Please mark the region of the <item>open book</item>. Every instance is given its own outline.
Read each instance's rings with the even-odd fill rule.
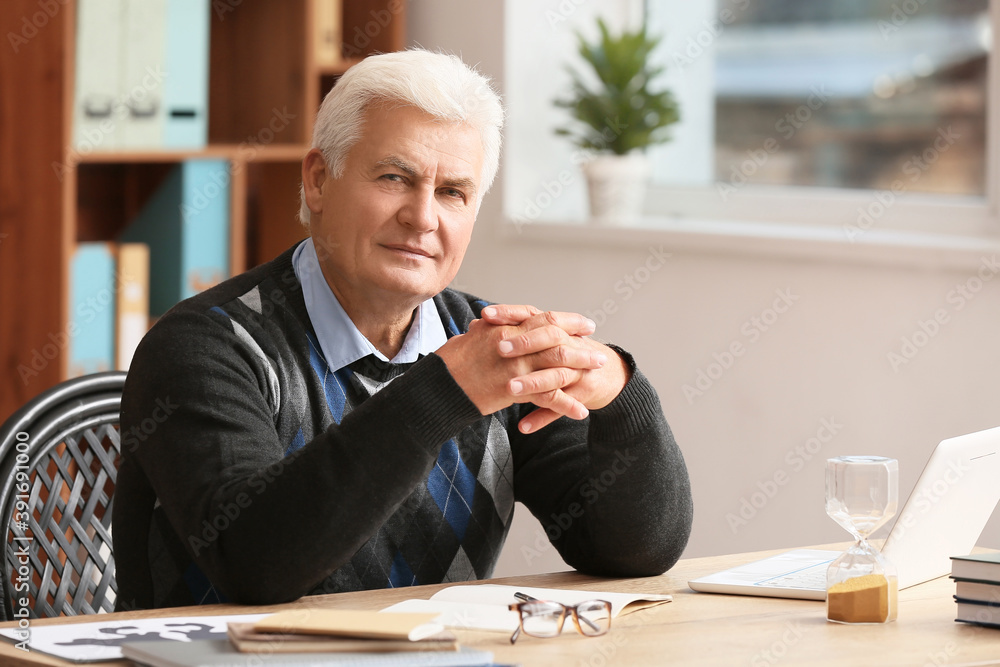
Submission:
[[[604,600],[611,603],[613,617],[672,601],[671,595],[554,589],[488,584],[449,586],[434,594],[429,600],[410,599],[381,610],[388,613],[439,613],[436,623],[452,628],[512,632],[518,627],[518,615],[508,609],[508,605],[520,601],[513,596],[516,591],[539,599],[557,602],[570,606],[589,600]]]

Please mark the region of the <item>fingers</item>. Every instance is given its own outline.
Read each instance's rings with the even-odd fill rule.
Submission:
[[[540,408],[533,411],[518,423],[518,427],[521,432],[525,434],[535,432],[559,419],[562,415],[546,408]]]
[[[508,384],[508,388],[511,394],[518,397],[531,396],[538,394],[544,394],[565,388],[577,382],[582,376],[583,371],[579,371],[563,367],[553,367],[533,372],[510,380]],[[533,398],[532,402],[538,404]]]
[[[485,307],[481,313],[482,319],[491,324],[497,325],[518,326],[524,325],[527,329],[548,326],[555,326],[560,328],[568,334],[578,336],[589,336],[596,330],[596,324],[588,318],[577,313],[552,311],[543,312],[533,306],[527,305],[516,305],[496,304]]]
[[[540,409],[533,412],[519,423],[522,432],[530,432],[523,429],[527,426],[532,431],[537,430],[557,419],[564,416],[577,420],[585,419],[590,413],[584,405],[561,389],[521,398],[518,402],[531,402]],[[540,410],[542,414],[536,415]]]
[[[505,358],[524,357],[530,355],[538,355],[539,362],[547,366],[561,366],[580,369],[596,369],[602,367],[607,361],[607,355],[603,348],[594,346],[580,338],[571,336],[558,327],[551,326],[531,330],[498,342],[498,352]]]
[[[523,322],[541,311],[533,306],[527,305],[516,305],[496,304],[485,307],[481,313],[481,317],[491,324],[498,325],[519,325]]]

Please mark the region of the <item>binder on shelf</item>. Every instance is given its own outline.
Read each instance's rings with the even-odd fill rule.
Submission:
[[[68,318],[70,335],[68,348],[69,352],[68,377],[72,378],[92,373],[109,370],[114,367],[114,336],[116,279],[114,245],[109,242],[79,243],[73,255],[70,270],[70,293]]]
[[[314,46],[315,60],[320,67],[334,67],[340,64],[342,60],[342,9],[340,0],[312,0],[313,4],[314,28]]]
[[[210,0],[80,0],[78,14],[76,88],[74,106],[74,142],[80,152],[157,148],[200,149],[207,144],[207,132],[210,20]]]
[[[149,327],[149,246],[141,243],[123,243],[118,248],[118,284],[116,318],[116,369],[121,370],[128,370],[136,348]]]
[[[224,280],[229,274],[230,224],[230,184],[229,164],[227,160],[192,159],[180,163],[169,175],[122,234],[121,241],[146,243],[150,249],[150,268],[149,309],[152,316],[159,317],[176,303]]]
[[[210,25],[210,0],[169,0],[167,5],[166,32],[165,122],[163,145],[168,148],[203,148],[207,142],[208,86]]]
[[[121,22],[124,0],[79,0],[77,12],[76,65],[74,103],[74,144],[80,152],[109,151],[119,147],[124,115],[120,95],[120,69],[122,60]]]
[[[123,106],[123,115],[120,148],[161,148],[164,140],[164,88],[169,70],[165,71],[167,0],[143,0],[143,2],[125,2],[122,15],[122,50],[124,55],[119,89]]]

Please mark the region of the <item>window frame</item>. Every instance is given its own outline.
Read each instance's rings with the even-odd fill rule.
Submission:
[[[672,186],[650,182],[643,219],[637,224],[614,228],[593,226],[584,221],[522,221],[505,210],[502,236],[529,242],[566,241],[571,230],[575,243],[625,245],[664,243],[677,250],[915,266],[965,268],[979,263],[986,256],[1000,252],[1000,100],[1000,59],[996,48],[1000,34],[1000,0],[990,0],[989,12],[993,41],[987,67],[987,82],[985,191],[983,196],[941,195],[907,191],[872,190],[752,185],[739,187],[722,202],[717,182],[704,186]]]

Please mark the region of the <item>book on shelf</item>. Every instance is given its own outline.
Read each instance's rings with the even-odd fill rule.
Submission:
[[[434,622],[435,614],[386,614],[372,611],[299,609],[280,612],[265,617],[254,623],[229,623],[228,635],[232,645],[242,652],[257,652],[261,651],[294,653],[313,652],[353,652],[372,653],[440,651],[459,651],[457,637]]]
[[[124,4],[124,0],[78,0],[77,7],[75,94],[74,103],[74,144],[81,150],[107,151],[116,149],[120,144],[121,112],[119,65],[123,61],[122,42],[118,37]]]
[[[168,0],[166,26],[166,40],[165,69],[168,74],[164,82],[164,102],[165,126],[162,145],[169,148],[201,148],[207,144],[208,112],[210,22],[211,12],[210,0]]]
[[[341,0],[312,0],[314,23],[314,43],[315,61],[321,67],[334,67],[340,64],[342,60],[342,24],[341,17],[342,13]]]
[[[179,301],[194,295],[224,280],[229,274],[230,230],[230,177],[228,160],[192,159],[178,163],[123,232],[119,241],[146,243],[150,249],[150,270],[149,307],[151,316],[158,317]]]
[[[149,247],[142,243],[124,243],[119,245],[117,250],[118,284],[116,307],[116,369],[121,370],[128,370],[136,348],[149,327]]]
[[[951,557],[952,564],[951,577],[957,579],[991,582],[1000,583],[1000,552],[990,552]]]
[[[121,8],[122,47],[123,59],[120,67],[122,72],[119,87],[123,107],[122,112],[119,148],[157,148],[163,145],[165,115],[164,106],[164,77],[171,72],[165,68],[167,0],[143,0],[143,2],[126,2]],[[163,72],[164,76],[153,77],[150,73]],[[113,39],[114,32],[107,35]]]
[[[207,141],[210,0],[78,0],[74,110],[74,143],[80,152],[169,148],[203,148]]]
[[[115,312],[117,283],[115,269],[116,262],[114,244],[102,242],[89,242],[78,244],[71,260],[68,329],[70,333],[68,348],[68,377],[72,378],[112,369],[115,363],[114,350]]]

